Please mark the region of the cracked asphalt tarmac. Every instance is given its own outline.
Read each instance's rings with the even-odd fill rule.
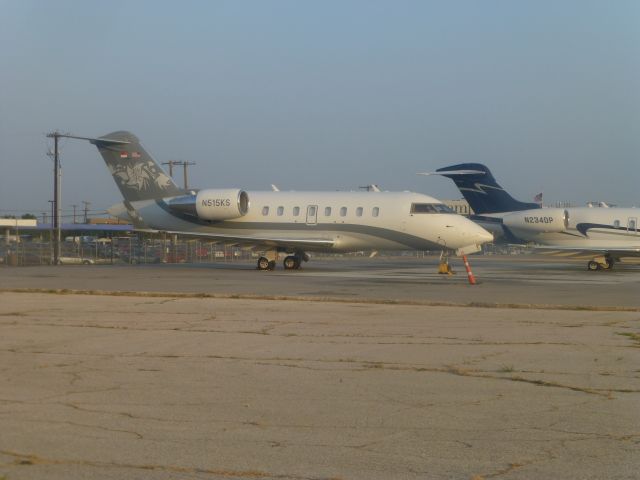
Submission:
[[[640,468],[640,312],[447,307],[312,301],[124,296],[1,292],[0,303],[0,479],[294,479],[529,479],[533,478],[636,479]]]

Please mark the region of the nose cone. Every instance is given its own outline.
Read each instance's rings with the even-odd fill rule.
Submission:
[[[493,235],[482,227],[467,218],[460,216],[456,216],[449,221],[452,237],[447,246],[454,249],[457,249],[474,246],[478,247],[485,243],[493,241]]]
[[[493,234],[478,225],[475,225],[479,228],[476,234],[477,239],[476,243],[481,244],[491,242],[495,239],[494,238]]]

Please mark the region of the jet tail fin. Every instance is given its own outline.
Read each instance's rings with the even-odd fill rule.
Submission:
[[[498,184],[488,168],[484,165],[475,163],[464,163],[441,168],[430,174],[441,175],[452,179],[476,215],[535,209],[540,208],[540,204],[521,202],[515,199]]]
[[[98,138],[73,137],[87,139],[97,147],[112,175],[126,202],[154,199],[180,195],[184,193],[164,171],[142,146],[138,138],[130,132],[118,131]]]

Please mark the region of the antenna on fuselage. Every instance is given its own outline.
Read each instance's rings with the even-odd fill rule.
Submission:
[[[370,184],[365,186],[360,186],[359,189],[375,192],[382,192],[377,184]]]

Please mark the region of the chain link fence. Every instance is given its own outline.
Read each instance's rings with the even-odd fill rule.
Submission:
[[[74,237],[61,243],[60,264],[131,264],[228,262],[244,260],[257,259],[257,253],[247,249],[197,240],[162,238],[142,238],[133,235],[132,237],[94,238]],[[0,265],[13,266],[48,265],[53,264],[53,247],[51,242],[34,240],[8,244],[0,246]]]

